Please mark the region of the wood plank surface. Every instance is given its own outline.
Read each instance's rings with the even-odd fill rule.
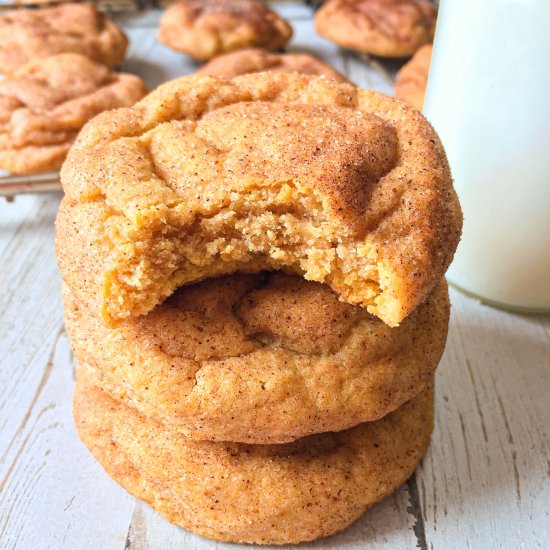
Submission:
[[[436,427],[429,452],[414,477],[393,496],[373,508],[346,532],[302,547],[347,550],[365,548],[380,550],[528,549],[550,547],[549,518],[550,489],[549,462],[550,317],[520,315],[493,309],[452,290],[453,309],[448,345],[437,376],[437,404]],[[81,549],[100,550],[235,549],[240,547],[208,541],[166,523],[147,506],[133,499],[108,478],[77,438],[70,414],[74,364],[63,328],[59,291],[60,281],[53,254],[53,223],[60,196],[19,197],[12,203],[0,202],[0,549]],[[296,32],[290,50],[310,50],[343,71],[358,84],[389,93],[396,66],[379,67],[377,63],[340,50],[312,32],[311,10],[304,6],[281,5],[279,10],[291,20]],[[155,43],[154,33],[159,13],[120,16],[134,41],[125,68],[144,74],[150,86],[195,69],[195,64]]]

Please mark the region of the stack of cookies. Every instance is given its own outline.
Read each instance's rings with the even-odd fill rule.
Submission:
[[[185,77],[162,86],[134,106],[101,114],[82,130],[61,172],[65,195],[58,217],[56,251],[62,274],[67,329],[79,366],[73,409],[80,437],[109,474],[132,494],[149,503],[168,520],[212,539],[249,543],[282,544],[311,540],[343,530],[373,504],[391,493],[411,475],[428,446],[433,424],[433,377],[446,340],[449,305],[444,275],[460,236],[461,216],[443,149],[431,126],[416,111],[385,96],[325,79],[282,73],[262,73],[224,80],[203,76]]]

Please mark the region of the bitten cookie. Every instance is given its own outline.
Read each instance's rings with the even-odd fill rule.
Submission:
[[[260,444],[288,442],[313,433],[344,430],[362,422],[376,420],[394,410],[419,392],[433,376],[445,346],[449,312],[447,288],[444,279],[425,302],[397,328],[390,328],[363,308],[342,303],[326,285],[306,281],[299,277],[280,274],[227,276],[184,287],[149,314],[109,329],[78,305],[66,287],[64,293],[66,327],[73,350],[80,364],[88,370],[98,386],[147,414],[169,422],[189,437],[200,440],[235,441]]]
[[[82,130],[62,169],[62,181],[66,195],[58,215],[56,253],[63,277],[79,301],[109,324],[149,312],[182,285],[225,274],[282,269],[329,285],[345,302],[362,305],[392,327],[397,325],[425,299],[442,277],[453,256],[460,235],[462,219],[445,154],[435,132],[418,111],[384,95],[329,80],[288,73],[261,73],[238,77],[230,81],[198,76],[183,77],[160,87],[132,108],[102,113]]]
[[[91,385],[83,374],[79,372],[74,401],[75,421],[80,437],[109,475],[133,495],[147,502],[167,520],[209,538],[234,542],[266,544],[290,544],[330,535],[347,527],[371,506],[396,490],[411,475],[427,449],[433,427],[433,392],[431,386],[393,413],[376,422],[366,423],[347,431],[312,436],[287,445],[273,446],[256,446],[233,443],[192,442],[166,424],[159,423],[112,399]]]
[[[123,73],[113,73],[106,67],[92,61],[83,55],[67,53],[31,62],[0,82],[0,168],[16,173],[28,173],[59,169],[80,130],[88,120],[105,110],[131,105],[147,94],[147,88],[139,77]]]
[[[322,36],[343,47],[365,53],[383,57],[401,57],[410,56],[422,45],[433,41],[436,17],[436,11],[432,3],[425,0],[327,0],[318,11],[315,18],[316,29]]]
[[[124,58],[128,43],[126,36],[114,22],[89,4],[71,3],[49,8],[44,8],[33,10],[16,10],[0,16],[0,72],[12,73],[31,61],[66,52],[78,53],[112,68],[120,64]]]
[[[205,64],[197,70],[195,74],[226,78],[231,78],[241,75],[266,71],[279,72],[292,72],[309,75],[324,76],[340,82],[350,82],[341,73],[320,59],[308,54],[291,53],[287,54],[274,54],[261,49],[249,49],[227,54],[217,57]]]
[[[183,52],[198,60],[207,60],[221,54],[251,47],[257,47],[269,50],[279,49],[289,41],[292,35],[292,29],[286,21],[259,0],[182,0],[168,8],[161,19],[158,35],[158,41],[175,50]]]
[[[432,51],[432,44],[426,44],[417,51],[411,60],[406,63],[397,73],[394,88],[394,93],[395,97],[404,101],[421,111],[423,107],[429,73]]]

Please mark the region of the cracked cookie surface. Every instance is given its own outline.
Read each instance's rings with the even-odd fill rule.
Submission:
[[[424,0],[329,0],[321,6],[315,17],[316,29],[322,36],[343,47],[381,57],[405,57],[413,55],[420,46],[433,41],[436,18],[436,10],[431,2]]]
[[[91,5],[71,3],[48,8],[16,10],[0,15],[0,72],[11,73],[31,61],[67,52],[82,54],[113,69],[122,62],[128,45],[128,40],[117,24]]]
[[[301,74],[323,76],[341,82],[348,82],[347,78],[322,60],[309,54],[294,53],[274,54],[261,49],[248,49],[216,57],[202,66],[197,70],[195,74],[226,78],[232,78],[236,76],[267,71],[276,72],[295,72]]]
[[[238,77],[230,81],[198,76],[183,77],[160,87],[133,107],[101,114],[82,130],[61,172],[65,195],[57,220],[56,253],[63,277],[77,298],[110,325],[149,312],[180,286],[223,274],[283,269],[329,285],[345,302],[362,305],[393,327],[399,324],[433,289],[449,265],[460,236],[462,217],[443,148],[432,128],[417,111],[384,95],[323,79],[288,73],[262,73]]]
[[[158,35],[158,41],[174,50],[183,52],[198,60],[206,60],[225,53],[252,47],[257,47],[267,50],[276,50],[284,46],[292,37],[292,29],[288,23],[260,0],[182,0],[168,8],[161,19]]]
[[[190,441],[169,424],[159,423],[112,399],[93,386],[83,372],[78,372],[74,401],[75,420],[79,436],[110,476],[133,495],[147,502],[167,520],[209,538],[235,542],[266,544],[296,543],[330,535],[347,527],[368,508],[394,491],[411,475],[428,447],[433,425],[433,390],[431,384],[420,394],[393,413],[375,422],[365,423],[346,431],[316,435],[285,445],[266,446]]]
[[[147,88],[141,79],[135,75],[113,72],[103,65],[94,62],[82,55],[67,53],[31,62],[0,82],[0,167],[13,173],[28,173],[55,170],[60,167],[77,135],[87,121],[105,110],[132,105],[147,93]]]
[[[146,414],[164,420],[194,439],[256,443],[283,443],[314,433],[343,430],[362,422],[375,420],[387,414],[418,393],[433,376],[445,345],[449,312],[447,286],[443,280],[427,300],[399,328],[390,328],[363,308],[342,303],[326,285],[304,281],[301,277],[279,274],[239,275],[210,280],[181,288],[163,304],[147,315],[112,328],[105,327],[76,302],[65,286],[64,293],[66,327],[76,358],[101,388]]]

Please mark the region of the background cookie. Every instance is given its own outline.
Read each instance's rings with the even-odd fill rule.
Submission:
[[[245,48],[258,47],[268,50],[277,50],[289,41],[292,35],[292,29],[288,23],[259,0],[182,0],[167,9],[161,20],[158,35],[158,41],[175,50],[183,52],[196,59],[207,60],[221,54]]]
[[[148,91],[140,77],[124,73],[113,73],[106,67],[78,54],[66,53],[31,62],[0,82],[0,168],[16,173],[28,173],[59,169],[78,132],[87,121],[104,110],[131,105],[144,96]]]
[[[161,86],[132,109],[113,111],[95,118],[80,135],[63,168],[62,181],[66,195],[57,218],[57,257],[64,279],[79,300],[109,323],[146,313],[183,284],[229,273],[284,269],[329,285],[346,302],[360,304],[392,326],[399,324],[425,298],[441,278],[453,255],[461,231],[461,215],[444,151],[433,129],[417,111],[384,95],[328,80],[287,73],[260,73],[224,81],[198,76],[184,77]]]
[[[328,287],[294,276],[273,274],[225,277],[182,288],[164,304],[149,314],[109,330],[77,305],[65,287],[64,294],[66,326],[73,350],[80,364],[88,369],[97,385],[145,413],[168,421],[193,439],[255,443],[283,443],[314,433],[346,429],[362,422],[375,420],[387,414],[418,393],[433,376],[445,345],[449,311],[449,304],[446,284],[443,280],[431,296],[400,327],[392,329],[360,307],[342,303]]]
[[[195,74],[226,78],[232,78],[240,75],[265,71],[286,72],[294,72],[309,75],[325,76],[341,82],[348,82],[347,78],[322,60],[309,54],[290,53],[286,54],[273,54],[261,49],[247,49],[219,56],[200,67]]]
[[[124,58],[128,43],[126,36],[115,23],[91,5],[82,3],[71,3],[49,8],[42,8],[34,10],[15,10],[0,16],[0,72],[11,73],[33,60],[67,52],[79,53],[112,68],[120,64]]]
[[[366,423],[344,432],[316,435],[282,446],[254,446],[231,443],[191,442],[166,424],[157,423],[101,393],[80,372],[74,399],[75,420],[80,437],[110,476],[133,495],[144,500],[168,520],[209,538],[237,542],[273,544],[296,543],[329,535],[347,527],[368,508],[391,493],[411,475],[427,448],[433,427],[433,392],[430,387],[395,412],[376,422]]]
[[[397,73],[394,88],[394,96],[404,101],[421,111],[423,107],[431,60],[432,48],[432,44],[426,44],[417,51],[411,60],[406,63]]]
[[[327,0],[318,11],[315,18],[316,30],[324,37],[346,48],[382,57],[403,57],[412,55],[421,45],[432,42],[435,28],[436,12],[432,3],[425,0]]]

